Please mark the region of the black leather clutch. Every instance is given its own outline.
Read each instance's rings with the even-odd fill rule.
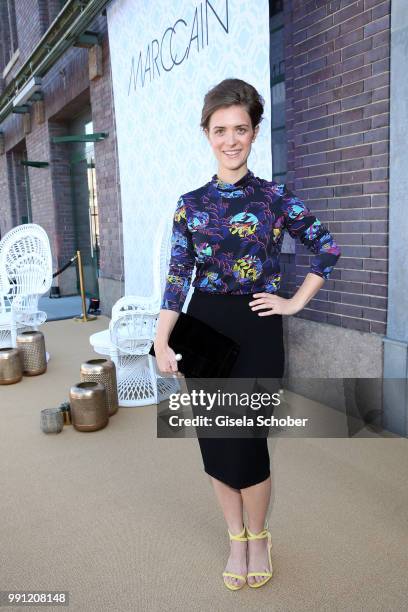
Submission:
[[[240,347],[235,341],[214,329],[210,326],[189,314],[181,312],[169,338],[169,346],[177,353],[181,354],[182,358],[178,363],[178,370],[187,378],[227,378],[238,356]],[[153,345],[149,354],[155,355]]]

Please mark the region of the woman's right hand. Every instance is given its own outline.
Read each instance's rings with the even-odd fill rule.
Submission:
[[[168,345],[158,345],[157,346],[155,342],[154,348],[158,370],[162,373],[172,373],[180,376],[180,373],[178,371],[178,366],[175,353],[172,348]]]

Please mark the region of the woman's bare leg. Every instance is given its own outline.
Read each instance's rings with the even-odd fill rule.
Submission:
[[[229,531],[234,535],[239,534],[243,528],[243,502],[240,490],[235,489],[212,477],[210,477],[216,496],[224,515]],[[247,572],[247,542],[230,541],[230,555],[226,566],[225,571],[235,573],[241,575],[246,576]],[[230,577],[224,577],[233,585],[240,585],[243,581]]]
[[[265,528],[265,521],[269,506],[271,494],[271,478],[269,477],[262,482],[247,488],[241,489],[241,495],[247,516],[247,526],[252,533],[258,533]],[[248,573],[258,571],[269,570],[269,563],[267,547],[267,538],[248,541]],[[251,583],[263,581],[264,577],[259,577],[249,576],[247,581]]]

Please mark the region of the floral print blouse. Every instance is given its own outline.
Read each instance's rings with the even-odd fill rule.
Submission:
[[[209,183],[179,197],[173,221],[172,246],[170,263],[161,308],[181,312],[190,286],[193,270],[196,265],[196,275],[192,285],[200,291],[238,295],[264,292],[275,293],[279,290],[281,277],[279,259],[285,229],[292,238],[297,238],[314,254],[309,271],[327,280],[341,252],[327,228],[316,218],[305,204],[283,184],[258,178],[249,170],[237,183],[226,183],[214,175]]]

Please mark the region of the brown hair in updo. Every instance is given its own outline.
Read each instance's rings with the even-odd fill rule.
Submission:
[[[253,86],[246,82],[240,79],[229,78],[222,81],[210,90],[205,95],[200,125],[203,130],[208,129],[211,115],[217,110],[221,108],[239,104],[245,107],[251,119],[252,127],[254,129],[259,125],[262,119],[265,101]]]

